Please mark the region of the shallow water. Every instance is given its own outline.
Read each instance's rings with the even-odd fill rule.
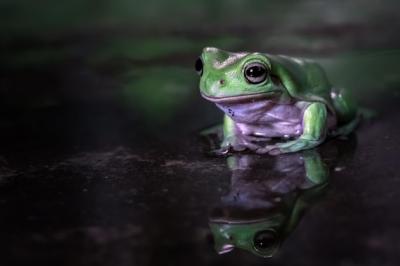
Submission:
[[[400,148],[399,106],[400,94],[398,19],[396,1],[375,2],[365,5],[363,1],[339,2],[327,5],[314,1],[300,1],[294,5],[287,1],[275,2],[255,1],[253,6],[241,1],[200,2],[180,1],[137,3],[119,0],[111,2],[73,1],[59,5],[47,0],[38,4],[9,1],[2,3],[1,29],[4,33],[0,78],[0,265],[265,265],[397,265],[400,258],[399,174],[398,167]],[[204,46],[214,46],[233,51],[246,49],[314,58],[323,65],[335,86],[351,88],[362,106],[377,112],[376,116],[365,121],[350,139],[329,141],[310,157],[324,162],[326,178],[319,182],[306,179],[303,154],[275,157],[236,155],[226,158],[211,157],[207,153],[211,144],[197,132],[221,121],[222,114],[217,108],[200,97],[197,86],[198,78],[193,69],[194,62]],[[268,228],[277,228],[274,237],[266,236],[274,251],[272,258],[264,258],[239,248],[222,255],[217,254],[219,243],[224,242],[226,252],[235,240],[246,234],[260,220],[269,222]],[[221,239],[215,230],[233,223],[243,226]]]

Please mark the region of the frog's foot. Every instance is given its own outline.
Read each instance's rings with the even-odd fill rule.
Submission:
[[[301,138],[283,143],[277,143],[273,145],[268,145],[255,151],[260,154],[265,154],[267,153],[271,155],[276,155],[286,153],[291,153],[309,149],[313,148],[319,145],[322,141],[309,140]]]
[[[276,145],[267,145],[267,146],[256,149],[255,152],[259,154],[266,154],[268,153],[272,155],[273,153],[274,155],[274,151],[278,151],[279,149],[277,145],[279,144],[274,144]],[[275,153],[278,154],[280,153]]]
[[[245,146],[241,145],[224,145],[219,148],[211,151],[211,154],[218,156],[224,156],[228,155],[232,152],[240,152],[245,150],[246,148]]]
[[[229,137],[225,137],[219,148],[211,151],[211,154],[218,156],[224,156],[229,154],[230,152],[235,151],[242,151],[246,148],[242,145],[239,144],[237,140],[234,136],[227,136]]]
[[[252,142],[233,136],[235,137],[229,137],[225,138],[221,144],[220,148],[212,151],[212,154],[220,156],[226,155],[230,153],[231,152],[241,152],[246,150],[247,149],[255,151],[256,150],[260,148],[258,145],[252,143]]]
[[[217,156],[224,156],[229,155],[229,154],[231,151],[231,147],[227,146],[223,147],[221,147],[217,149],[212,150],[210,151],[210,155]]]

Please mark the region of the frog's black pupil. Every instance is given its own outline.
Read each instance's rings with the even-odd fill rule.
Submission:
[[[270,248],[274,246],[276,241],[276,238],[274,233],[270,231],[261,231],[263,232],[259,232],[254,238],[254,246],[259,250],[265,250]]]
[[[195,63],[195,69],[201,76],[203,69],[203,63],[201,59],[202,58],[198,58]]]
[[[246,72],[246,75],[249,77],[260,77],[265,74],[266,71],[264,67],[260,66],[253,66],[249,68],[248,68]]]

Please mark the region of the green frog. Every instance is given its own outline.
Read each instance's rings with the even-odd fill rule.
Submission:
[[[243,52],[233,53],[211,47],[207,47],[195,63],[196,70],[200,76],[200,92],[204,98],[214,103],[225,113],[223,125],[223,139],[220,148],[216,150],[216,154],[226,154],[232,151],[239,151],[250,150],[260,154],[268,153],[272,155],[295,152],[313,148],[324,142],[327,138],[349,134],[357,125],[360,117],[357,106],[347,90],[334,88],[330,83],[324,70],[315,61],[273,54]]]

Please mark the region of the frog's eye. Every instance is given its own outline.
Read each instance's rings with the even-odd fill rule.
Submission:
[[[261,231],[256,234],[253,240],[253,242],[255,249],[261,252],[268,250],[272,248],[276,245],[276,236],[274,232],[270,230],[264,230],[266,231]]]
[[[195,65],[195,69],[197,73],[201,76],[203,72],[203,63],[201,58],[200,57],[196,60]]]
[[[262,82],[266,80],[268,74],[267,72],[267,68],[264,64],[256,62],[255,63],[251,63],[246,66],[244,71],[244,75],[247,81],[252,84],[257,84]]]

